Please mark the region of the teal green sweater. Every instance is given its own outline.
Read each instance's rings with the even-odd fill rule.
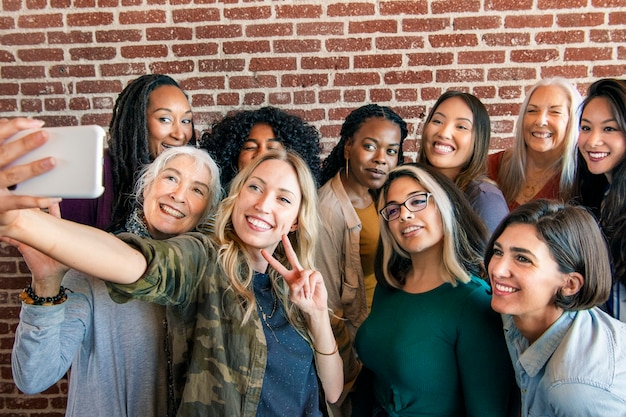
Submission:
[[[507,414],[508,397],[513,378],[512,368],[505,343],[500,316],[491,310],[486,282],[474,277],[468,284],[459,284],[455,287],[447,283],[426,293],[414,294],[377,286],[371,312],[358,331],[355,342],[357,352],[365,367],[372,371],[375,398],[390,416],[502,417]]]

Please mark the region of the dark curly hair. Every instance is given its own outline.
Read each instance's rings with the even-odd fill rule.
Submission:
[[[238,159],[244,143],[254,125],[261,123],[271,126],[275,136],[285,149],[295,151],[308,165],[318,186],[321,167],[320,156],[320,134],[316,128],[310,125],[297,116],[288,113],[275,107],[268,106],[253,110],[245,110],[230,114],[212,125],[211,129],[202,134],[199,146],[207,150],[221,169],[221,179],[222,185],[226,190],[232,180],[238,172]]]
[[[148,137],[146,114],[151,92],[160,86],[169,85],[174,86],[182,90],[178,83],[169,76],[160,74],[149,74],[139,77],[128,84],[118,96],[114,107],[109,129],[108,147],[112,165],[114,193],[111,220],[108,230],[113,231],[121,229],[133,209],[133,200],[132,193],[137,176],[145,164],[150,163],[152,159],[149,152]],[[195,129],[192,129],[192,137],[190,143],[195,142]]]
[[[408,134],[406,122],[396,113],[391,108],[375,104],[368,104],[352,111],[346,118],[341,128],[340,135],[340,139],[327,158],[323,161],[320,185],[323,185],[336,175],[345,165],[344,148],[346,144],[367,120],[371,118],[380,118],[388,120],[397,125],[400,129],[401,135],[399,152],[398,153],[398,164],[403,163],[403,154],[402,149],[403,143]]]

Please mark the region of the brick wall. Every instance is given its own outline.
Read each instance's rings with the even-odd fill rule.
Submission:
[[[190,95],[198,129],[205,129],[214,119],[233,109],[273,105],[294,111],[322,130],[326,152],[334,145],[343,119],[350,110],[370,101],[394,107],[409,123],[408,157],[414,157],[422,120],[440,93],[451,88],[472,92],[485,102],[492,118],[492,149],[508,146],[525,88],[544,77],[561,75],[572,79],[583,93],[591,82],[600,77],[623,77],[626,72],[626,0],[466,0],[416,1],[330,0],[2,0],[0,19],[0,116],[24,115],[46,119],[48,126],[90,124],[108,125],[114,100],[125,84],[143,73],[156,72],[173,75]],[[19,307],[16,296],[29,280],[27,268],[12,248],[0,248],[0,416],[63,416],[66,380],[39,396],[23,396],[11,380],[10,353]]]

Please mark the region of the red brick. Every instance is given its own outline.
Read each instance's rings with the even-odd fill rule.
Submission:
[[[398,67],[402,65],[402,55],[398,54],[392,55],[359,55],[354,57],[354,68],[387,68]]]
[[[488,46],[513,46],[517,47],[531,44],[530,43],[530,35],[527,33],[500,33],[498,34],[483,34],[482,37],[483,42]]]
[[[615,11],[608,13],[608,15],[609,19],[608,20],[609,25],[626,25],[626,11],[622,12]]]
[[[48,44],[63,44],[86,43],[93,43],[93,32],[77,31],[71,31],[69,32],[48,32],[47,34]]]
[[[311,104],[315,103],[316,99],[316,96],[314,91],[294,91],[294,104],[300,105],[305,104]]]
[[[507,100],[514,99],[518,99],[522,97],[522,88],[519,86],[504,86],[499,88],[498,96],[503,99]]]
[[[298,23],[296,26],[296,32],[298,36],[304,36],[327,35],[340,35],[344,34],[344,24],[339,22],[315,22],[313,23]]]
[[[188,73],[193,71],[195,66],[194,62],[190,60],[178,60],[174,61],[167,61],[153,62],[149,64],[149,72],[159,74],[175,74]]]
[[[0,44],[5,46],[22,45],[32,45],[43,44],[45,41],[45,35],[42,33],[14,33],[12,34],[0,36]]]
[[[173,40],[193,40],[193,29],[184,27],[159,27],[157,28],[150,28],[146,29],[146,38],[148,41]]]
[[[537,72],[535,68],[519,67],[513,68],[499,68],[489,69],[487,73],[487,80],[531,80],[537,78]]]
[[[591,3],[592,7],[601,8],[612,8],[623,7],[624,5],[624,0],[591,0]]]
[[[507,0],[486,0],[484,6],[485,10],[497,10],[501,11],[514,10],[528,10],[532,8],[533,0],[519,0],[515,1]]]
[[[295,54],[302,53],[308,53],[319,52],[321,49],[321,41],[317,39],[294,39],[292,40],[277,40],[273,41],[273,49],[275,53],[291,53]]]
[[[257,106],[265,103],[265,94],[261,92],[250,92],[252,93],[247,93],[244,95],[243,102],[244,105],[252,105]]]
[[[458,52],[458,64],[483,64],[504,63],[506,59],[506,51],[500,50],[494,51],[484,51],[462,52]]]
[[[405,49],[409,50],[414,49],[420,49],[424,48],[424,38],[417,36],[399,36],[395,37],[376,37],[375,42],[376,49],[385,50],[391,49],[395,50],[400,49]]]
[[[356,89],[349,89],[345,91],[344,90],[343,98],[344,102],[349,103],[361,103],[365,102],[366,96],[366,90]]]
[[[249,69],[251,71],[292,71],[297,69],[297,63],[295,57],[291,58],[273,58],[270,57],[266,58],[250,58]]]
[[[374,20],[372,21],[364,21],[348,22],[348,33],[352,34],[369,33],[398,33],[397,21],[393,20]]]
[[[32,15],[22,16],[18,17],[17,23],[19,28],[44,28],[59,27],[63,27],[63,15],[59,13],[59,14]]]
[[[195,27],[197,39],[219,39],[241,37],[243,32],[242,31],[242,27],[239,25],[215,25],[213,26],[203,26],[196,28]]]
[[[192,108],[205,107],[211,107],[215,106],[215,102],[212,95],[208,94],[194,94],[191,100]],[[194,120],[196,117],[196,113],[194,113]]]
[[[354,73],[345,72],[335,74],[335,78],[334,83],[335,86],[353,86],[374,85],[378,85],[380,82],[380,75],[374,72]]]
[[[286,23],[279,23],[277,24],[266,24],[252,25],[246,26],[245,33],[247,37],[262,37],[285,36],[289,36],[293,34],[293,28],[292,24]]]
[[[100,67],[100,71],[102,75],[106,77],[110,76],[114,76],[135,75],[139,76],[146,73],[145,64],[141,63],[120,63],[118,64],[102,64]]]
[[[52,98],[48,99],[44,99],[44,109],[47,111],[59,111],[66,110],[67,108],[67,104],[64,98]]]
[[[148,10],[144,11],[140,11],[120,12],[119,19],[120,24],[124,25],[129,24],[133,25],[138,24],[158,24],[166,22],[166,15],[165,11],[159,10]]]
[[[622,60],[626,60],[626,48],[624,47],[618,47],[618,52],[617,50],[618,56],[617,54],[617,59]]]
[[[123,89],[122,85],[120,81],[105,81],[96,80],[92,81],[76,81],[76,93],[79,94],[106,93],[113,93],[117,94]]]
[[[281,92],[279,93],[270,93],[268,99],[269,97],[269,103],[270,105],[279,106],[289,104],[292,102],[290,93],[285,92]]]
[[[414,15],[418,14],[422,15],[428,13],[428,1],[424,0],[411,0],[409,1],[387,1],[379,3],[380,14],[383,15]]]
[[[43,109],[42,102],[40,99],[21,99],[20,102],[20,110],[23,112],[32,112],[41,113]],[[11,271],[15,271],[15,262],[9,263],[0,263],[0,273],[6,273]],[[8,267],[11,270],[7,270]]]
[[[79,8],[91,8],[96,7],[96,0],[74,0],[74,7]]]
[[[445,18],[425,18],[421,19],[404,19],[402,22],[402,31],[407,32],[414,32],[427,33],[439,31],[443,30],[450,27],[450,20]]]
[[[422,71],[396,71],[388,72],[384,74],[384,81],[386,85],[399,84],[423,84],[428,83],[433,81],[432,72],[429,70]]]
[[[454,54],[450,52],[444,52],[440,53],[415,53],[407,54],[410,66],[426,66],[430,67],[451,65],[454,61]]]
[[[175,24],[179,23],[202,22],[209,22],[213,21],[218,22],[220,21],[220,14],[218,8],[187,8],[189,9],[177,10],[172,10],[172,19]]]
[[[592,71],[593,76],[597,78],[612,78],[610,77],[619,78],[624,78],[624,74],[626,74],[626,64],[617,64],[615,65],[599,65],[594,67]]]
[[[95,67],[92,65],[55,65],[50,68],[50,76],[57,78],[68,77],[87,78],[91,78],[96,76]]]
[[[168,56],[168,51],[167,46],[163,45],[137,45],[133,46],[125,46],[121,47],[121,56],[124,58],[162,58]]]
[[[612,48],[566,48],[564,55],[564,61],[594,61],[611,60],[613,51]]]
[[[16,60],[15,56],[10,52],[8,51],[0,51],[0,62],[15,62]]]
[[[88,110],[91,108],[89,100],[83,97],[79,97],[75,98],[70,98],[69,105],[69,109],[75,111],[81,111]]]
[[[473,87],[472,93],[481,100],[490,99],[496,98],[496,87],[490,86],[478,86],[474,88]]]
[[[2,5],[2,9],[5,11],[19,11],[22,5],[20,0],[3,0]]]
[[[521,107],[521,103],[503,103],[499,104],[487,104],[486,106],[491,117],[498,116],[505,116],[518,115],[520,107]]]
[[[566,8],[568,9],[579,8],[583,8],[588,6],[588,0],[568,0],[565,2],[562,0],[538,0],[537,5],[537,10],[546,10]]]
[[[114,105],[114,101],[112,97],[94,97],[93,100],[93,108],[96,109],[113,109]]]
[[[450,35],[430,35],[428,38],[430,43],[433,48],[447,48],[452,47],[457,48],[473,46],[478,46],[478,40],[476,34],[452,34]]]
[[[266,40],[260,41],[232,41],[223,43],[223,52],[227,54],[254,53],[267,53],[271,52],[270,45],[269,41]]]
[[[64,53],[62,49],[54,49],[50,48],[48,49],[26,49],[18,50],[17,52],[19,59],[26,62],[49,61],[64,61]]]
[[[559,76],[570,79],[583,78],[588,76],[588,70],[587,66],[579,65],[568,66],[562,65],[564,66],[557,66],[545,67],[541,69],[540,77],[545,78]]]
[[[318,92],[318,99],[320,104],[327,104],[338,103],[341,99],[341,91],[339,90],[327,90],[323,91]]]
[[[580,43],[584,42],[584,32],[580,30],[576,30],[572,31],[546,32],[539,32],[535,37],[537,44],[554,44],[559,45],[571,43]]]
[[[244,70],[246,61],[243,59],[212,59],[210,60],[200,60],[198,64],[198,68],[200,72],[240,72]]]
[[[319,57],[313,56],[311,57],[302,57],[301,60],[300,65],[302,69],[329,69],[333,70],[348,69],[350,64],[348,57]]]
[[[14,83],[0,83],[0,96],[13,96],[18,94],[20,90],[20,84]],[[8,252],[2,248],[0,248],[0,256],[6,256]],[[24,84],[29,84],[27,83],[21,83],[23,89]],[[7,246],[6,249],[10,249],[12,247]]]
[[[323,11],[321,5],[285,5],[275,7],[276,17],[280,19],[312,19],[321,18]]]
[[[418,98],[418,94],[417,89],[413,88],[408,88],[410,89],[397,89],[395,92],[395,99],[400,102],[404,102],[406,101],[413,102],[417,102]]]
[[[47,4],[46,0],[26,0],[26,8],[32,10],[43,9],[45,8]]]
[[[86,115],[80,118],[80,125],[91,125],[91,124],[103,126],[107,126],[110,124],[111,116],[111,112],[107,112],[102,114],[96,114]]]
[[[268,6],[262,6],[258,7],[252,7],[230,8],[224,8],[223,13],[225,19],[232,20],[255,20],[268,19],[271,15],[271,8]]]
[[[347,16],[351,17],[356,16],[360,16],[375,15],[375,4],[357,3],[339,3],[337,4],[329,4],[327,10],[327,15],[330,17]]]
[[[105,26],[110,25],[113,21],[113,14],[105,12],[94,12],[90,13],[85,13],[67,14],[66,16],[67,26],[73,27],[76,26]]]
[[[435,81],[443,83],[458,82],[477,82],[484,81],[485,77],[484,70],[480,69],[460,69],[458,70],[437,70],[435,73]]]
[[[220,93],[218,94],[217,95],[217,105],[228,106],[238,106],[239,104],[239,100],[240,96],[239,93]]]
[[[551,27],[554,21],[554,17],[551,15],[522,15],[518,16],[505,16],[504,23],[503,27],[508,29],[511,28],[530,28]]]
[[[178,80],[182,88],[187,91],[196,90],[208,90],[225,89],[225,78],[222,76],[203,76],[201,77],[190,78],[183,81]]]
[[[16,28],[15,27],[15,22],[13,18],[12,17],[4,16],[0,16],[0,29],[7,30]]]
[[[243,89],[266,88],[273,88],[278,86],[276,77],[268,75],[258,75],[256,76],[231,76],[229,80],[229,88],[234,89]]]
[[[294,87],[302,88],[314,86],[324,86],[328,85],[328,74],[286,74],[281,77],[281,87]]]
[[[436,1],[431,1],[431,9],[433,14],[447,14],[451,13],[474,12],[478,12],[481,6],[480,1],[474,0],[467,0],[463,1],[453,0],[440,0]]]
[[[454,19],[453,24],[454,29],[458,31],[472,31],[484,29],[493,29],[498,28],[502,26],[502,18],[499,16],[474,16],[472,17],[463,17]]]
[[[10,66],[7,65],[0,67],[0,79],[20,79],[39,78],[43,78],[45,75],[45,68],[41,66]]]
[[[540,62],[544,62],[555,61],[559,59],[560,55],[559,51],[555,49],[527,49],[525,50],[514,50],[510,52],[510,58],[511,62],[529,63]]]
[[[172,51],[174,55],[179,57],[194,56],[203,56],[216,55],[218,52],[218,46],[216,43],[198,42],[197,43],[187,44],[178,44],[172,45]]]
[[[367,38],[345,38],[339,39],[333,38],[325,40],[325,45],[328,52],[343,52],[350,51],[348,52],[366,51],[371,50],[372,44],[371,39]]]
[[[374,88],[369,90],[369,97],[370,101],[375,103],[386,102],[391,101],[393,97],[393,90],[385,88],[384,89],[380,88]]]
[[[604,24],[604,13],[577,13],[575,14],[565,14],[557,16],[557,25],[563,27],[570,27],[579,28],[591,26],[598,26]]]
[[[591,42],[598,43],[607,43],[611,42],[611,35],[609,31],[607,30],[591,30],[590,33],[589,38]]]
[[[71,60],[80,60],[82,59],[96,61],[105,61],[110,60],[116,57],[117,53],[116,49],[112,47],[91,47],[87,48],[70,48],[69,53]]]

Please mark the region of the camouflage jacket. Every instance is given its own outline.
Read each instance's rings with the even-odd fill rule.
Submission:
[[[164,241],[142,239],[129,234],[123,234],[118,236],[142,252],[149,264],[144,276],[135,283],[127,285],[110,285],[113,290],[140,299],[166,305],[175,305],[181,307],[186,329],[172,329],[180,332],[182,337],[174,340],[182,341],[193,331],[193,347],[178,416],[255,416],[261,393],[267,355],[267,348],[260,318],[254,314],[247,323],[242,325],[244,311],[233,291],[227,289],[228,281],[217,264],[215,245],[210,238],[200,233],[189,233]],[[180,351],[173,353],[175,360],[185,360]],[[180,349],[189,353],[188,347],[174,345],[173,350]]]

